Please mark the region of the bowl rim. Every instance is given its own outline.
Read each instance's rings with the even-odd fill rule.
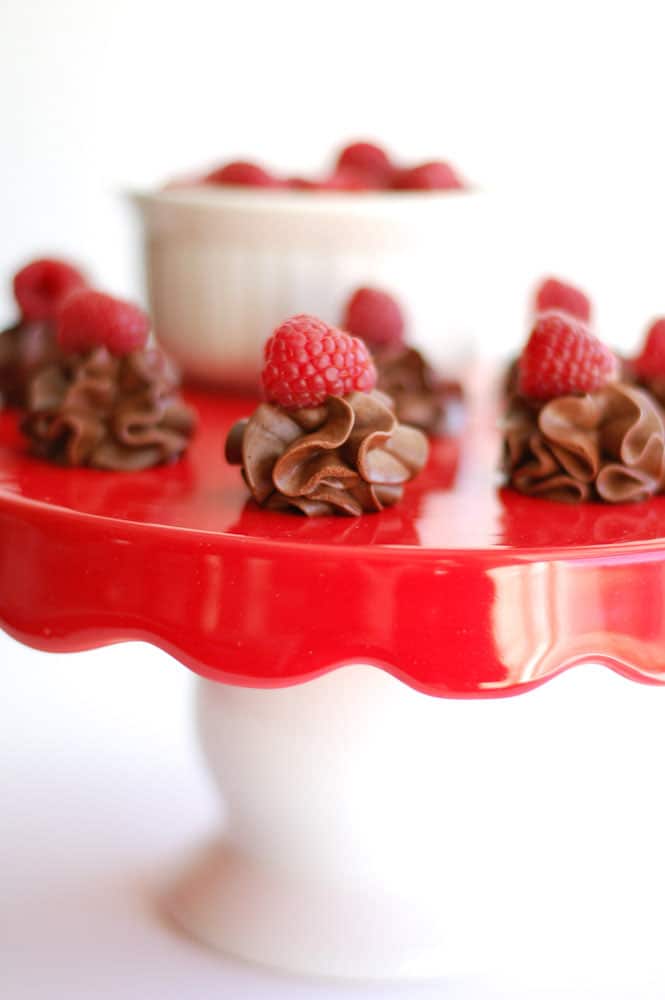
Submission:
[[[159,206],[183,210],[214,212],[264,213],[268,211],[285,214],[296,211],[300,214],[320,215],[337,214],[360,215],[411,215],[416,211],[419,215],[476,202],[487,193],[481,188],[476,187],[459,190],[440,191],[361,192],[313,191],[262,189],[192,184],[176,188],[149,190],[130,190],[126,193],[129,200],[143,210]]]

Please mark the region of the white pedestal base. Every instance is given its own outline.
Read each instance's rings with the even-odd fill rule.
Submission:
[[[621,746],[621,715],[649,702],[662,714],[665,691],[637,686],[601,669],[577,670],[517,699],[454,701],[423,696],[377,669],[354,665],[304,684],[277,690],[257,690],[200,682],[199,717],[203,746],[228,807],[223,837],[194,860],[171,891],[170,906],[179,923],[198,939],[236,956],[300,973],[351,978],[422,978],[520,969],[530,962],[541,970],[562,961],[606,962],[615,947],[626,953],[626,944],[659,949],[663,928],[640,925],[640,895],[665,891],[659,858],[664,826],[658,788],[644,787],[645,761],[662,755],[662,724],[646,727],[638,746]]]

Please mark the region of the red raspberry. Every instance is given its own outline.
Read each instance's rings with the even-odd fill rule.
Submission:
[[[398,171],[392,180],[392,188],[398,190],[440,190],[463,189],[465,185],[449,164],[439,161],[432,161],[410,168]]]
[[[590,300],[583,291],[570,284],[561,281],[555,278],[548,278],[539,285],[535,297],[535,312],[539,313],[551,310],[564,312],[587,323],[590,321],[592,309]]]
[[[398,302],[386,292],[375,288],[363,287],[356,290],[347,304],[343,322],[343,328],[366,341],[370,348],[401,345],[404,341],[404,318]]]
[[[290,177],[286,182],[285,186],[293,191],[376,191],[385,189],[385,184],[379,183],[374,175],[365,173],[361,170],[354,170],[349,167],[336,167],[334,171],[322,180],[318,181],[303,177]]]
[[[28,321],[52,320],[58,305],[71,291],[87,286],[87,280],[76,268],[62,260],[54,259],[39,259],[32,262],[17,272],[13,280],[13,287],[15,298],[21,310],[24,319]]]
[[[322,182],[298,176],[289,178],[286,182],[286,187],[293,190],[308,191],[314,191],[319,190],[324,186]]]
[[[616,360],[610,350],[596,338],[582,322],[564,313],[548,312],[538,317],[519,361],[519,389],[522,395],[535,399],[544,400],[571,394],[592,392],[604,386],[616,369]]]
[[[646,378],[665,376],[665,318],[661,318],[654,321],[648,329],[642,351],[632,364],[637,377]]]
[[[57,340],[62,350],[67,353],[83,353],[95,347],[104,346],[114,355],[121,356],[144,347],[150,330],[150,320],[145,312],[133,304],[94,290],[85,289],[73,293],[64,301],[57,314]]]
[[[379,181],[386,181],[392,175],[394,168],[387,154],[380,146],[367,142],[356,142],[345,147],[339,155],[336,166],[338,170],[350,169],[370,176]]]
[[[320,184],[320,189],[332,191],[367,191],[384,186],[377,183],[374,176],[348,167],[338,167]]]
[[[278,186],[280,182],[260,166],[246,161],[233,161],[209,173],[204,179],[205,183],[221,185],[272,187]]]
[[[299,177],[290,178],[286,183],[287,187],[293,190],[322,192],[331,191],[368,191],[378,187],[373,178],[360,172],[347,168],[338,168],[331,174],[322,180],[316,180]]]
[[[376,384],[376,372],[367,348],[363,342],[347,333],[329,326],[314,316],[298,315],[286,321],[277,328],[266,344],[264,352],[265,362],[262,374],[262,381],[267,399],[288,409],[318,406],[330,395],[343,396],[353,391],[370,391]]]

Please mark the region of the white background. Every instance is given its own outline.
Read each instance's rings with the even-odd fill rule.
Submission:
[[[13,317],[7,279],[16,266],[37,253],[63,253],[81,261],[102,284],[119,294],[143,294],[135,238],[122,192],[154,183],[180,171],[237,155],[253,156],[288,172],[317,170],[346,137],[377,137],[406,158],[448,157],[469,177],[515,207],[497,267],[518,267],[526,285],[547,268],[586,284],[597,300],[599,326],[610,342],[630,348],[649,316],[665,310],[663,260],[665,149],[663,121],[663,28],[660,3],[566,2],[363,3],[356,2],[169,3],[3,0],[0,4],[0,263],[0,323]],[[11,1000],[86,997],[348,997],[353,991],[281,981],[216,958],[171,935],[156,917],[154,897],[163,866],[213,823],[215,806],[189,734],[189,677],[166,657],[93,655],[48,659],[0,638],[2,783],[0,954]],[[499,987],[449,984],[445,990],[357,991],[370,997],[494,997]],[[503,349],[523,336],[498,314],[495,326],[479,332],[481,345]],[[663,989],[615,993],[607,986],[598,996],[663,997]]]
[[[0,276],[38,252],[62,252],[81,260],[101,284],[120,294],[142,292],[129,211],[123,203],[123,192],[231,156],[251,156],[289,172],[319,169],[346,137],[374,136],[405,158],[448,157],[471,180],[515,205],[506,223],[496,267],[517,269],[526,286],[547,268],[586,284],[597,301],[600,330],[616,346],[634,346],[649,316],[665,310],[662,252],[664,152],[661,3],[604,0],[412,2],[282,0],[278,3],[199,0],[178,4],[117,0],[2,0],[0,7]],[[496,321],[478,333],[485,348],[519,342],[524,332],[499,310]],[[0,301],[0,320],[13,314],[8,292]]]

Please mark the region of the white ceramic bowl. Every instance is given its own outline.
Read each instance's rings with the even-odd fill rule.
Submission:
[[[298,312],[311,312],[330,322],[339,324],[346,299],[358,285],[373,284],[392,290],[406,306],[412,340],[449,366],[463,354],[479,321],[474,312],[489,250],[484,194],[476,191],[357,194],[251,190],[200,186],[134,196],[143,222],[148,290],[156,334],[189,376],[235,387],[257,388],[264,341],[280,321]]]

